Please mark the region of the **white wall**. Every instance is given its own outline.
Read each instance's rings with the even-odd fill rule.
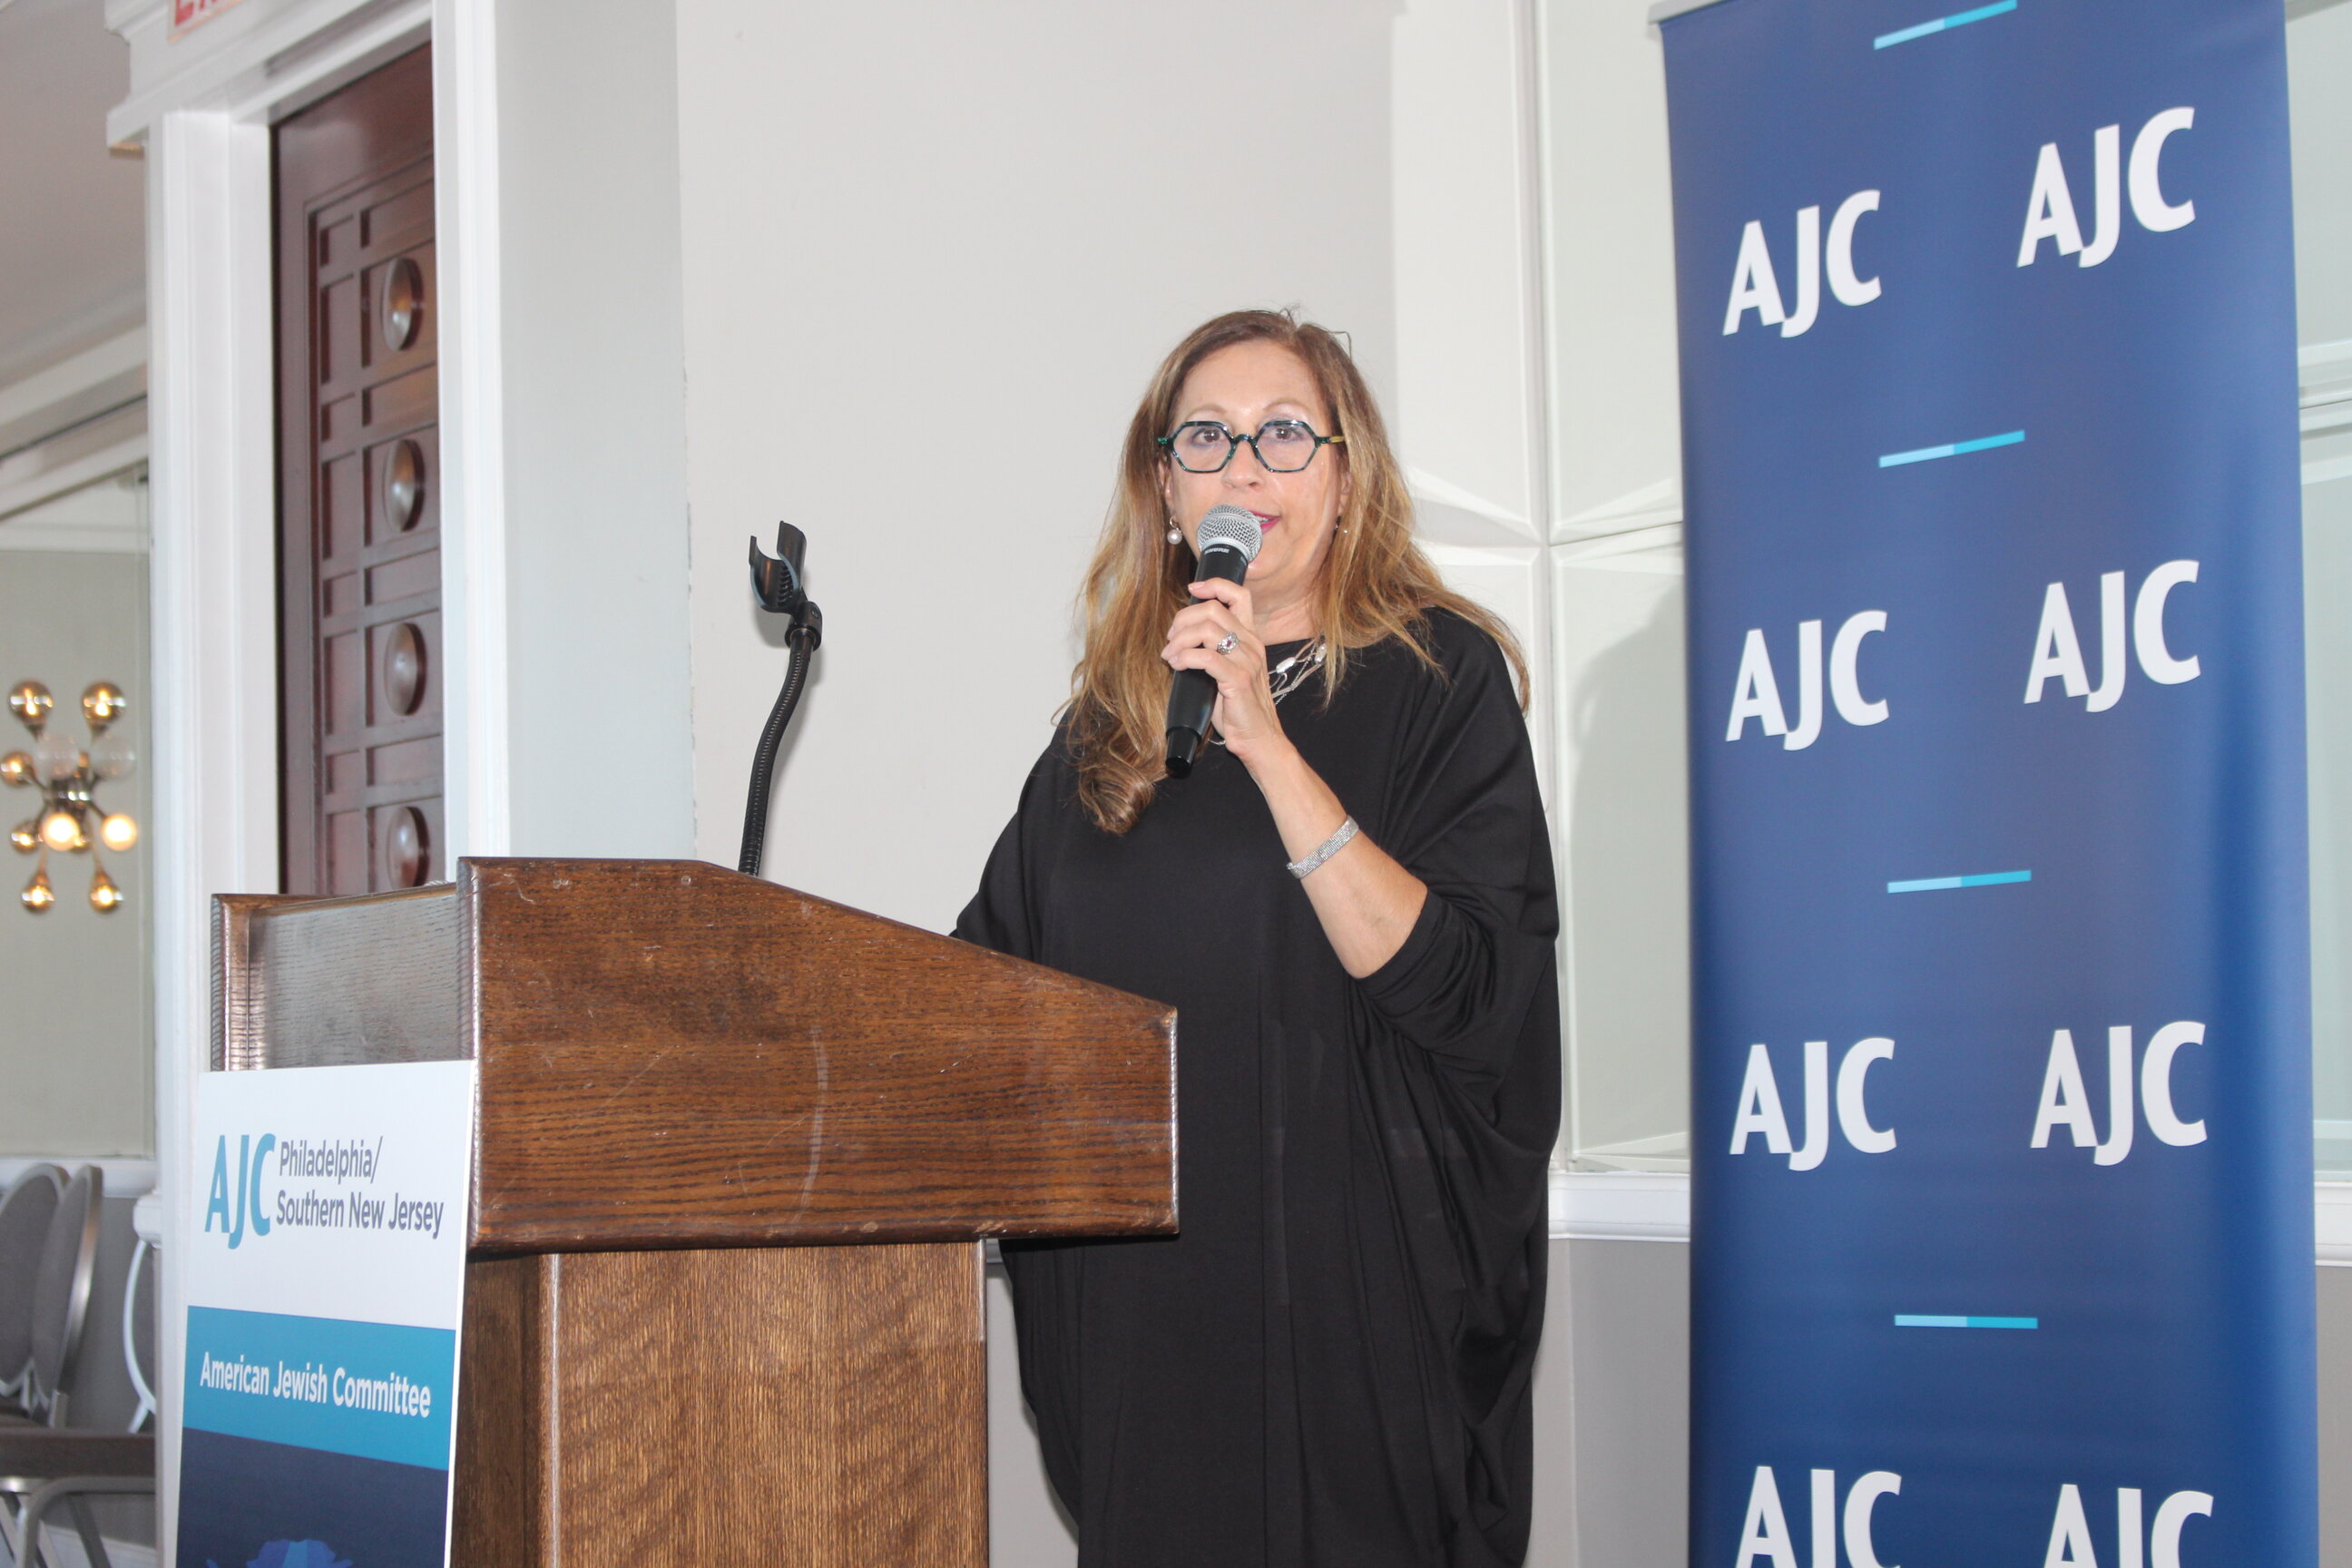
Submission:
[[[1639,1166],[1686,1160],[1688,994],[1680,462],[1669,175],[1662,55],[1643,0],[1546,0],[1541,4],[1546,309],[1549,356],[1549,439],[1556,502],[1549,527],[1555,632],[1556,826],[1568,872],[1570,1104],[1566,1142],[1585,1162]]]
[[[47,857],[57,906],[37,916],[19,906],[18,894],[38,864],[36,858],[0,847],[0,1155],[145,1155],[154,1147],[146,931],[152,889],[143,846],[124,856],[100,851],[110,875],[129,897],[125,906],[101,915],[87,902],[92,858],[88,853]],[[0,689],[34,679],[48,687],[58,706],[50,722],[80,743],[89,743],[79,695],[93,680],[111,679],[129,695],[132,707],[119,727],[139,754],[139,771],[99,789],[100,803],[150,826],[146,800],[147,729],[146,560],[139,553],[28,551],[5,548],[12,527],[59,528],[67,514],[137,517],[138,492],[110,481],[97,490],[61,499],[0,525]],[[0,830],[36,816],[40,795],[30,786],[0,790]],[[0,710],[0,752],[30,748],[31,738],[11,715]]]
[[[1072,0],[957,7],[910,0],[829,7],[711,0],[679,8],[677,54],[693,540],[694,765],[699,855],[735,862],[749,758],[786,662],[752,608],[744,542],[788,519],[809,533],[809,586],[826,614],[825,641],[780,772],[766,874],[810,891],[940,931],[967,899],[1068,684],[1074,593],[1108,501],[1123,425],[1160,356],[1197,322],[1233,307],[1293,305],[1349,335],[1378,391],[1393,388],[1387,8],[1358,0],[1315,0],[1272,9],[1223,0],[1177,9]],[[995,1562],[1034,1568],[1075,1560],[1051,1504],[1017,1391],[1003,1287],[992,1284],[992,1523]],[[1179,190],[1179,171],[1209,160],[1224,167],[1203,195]]]
[[[509,764],[513,854],[572,857],[691,857],[695,852],[687,591],[688,552],[675,31],[669,7],[617,0],[572,0],[564,5],[502,3],[498,15]]]
[[[2294,167],[2298,334],[2303,348],[2307,721],[2311,809],[2315,1115],[2334,1135],[2317,1142],[2317,1164],[2333,1175],[2352,1174],[2352,622],[2341,613],[2346,587],[2352,583],[2352,5],[2340,4],[2289,22],[2289,91]]]
[[[769,876],[936,931],[965,901],[1068,683],[1071,599],[1109,495],[1120,431],[1157,361],[1192,325],[1231,307],[1294,304],[1351,338],[1379,387],[1392,369],[1386,7],[1356,0],[1311,0],[1271,9],[1223,0],[1176,8],[1066,0],[958,6],[891,0],[840,7],[709,0],[678,8],[678,62],[692,504],[696,839],[705,858],[734,863],[750,754],[786,660],[761,635],[745,578],[745,538],[789,519],[809,533],[809,585],[826,616],[825,642],[779,778]],[[1183,194],[1177,173],[1208,159],[1225,166],[1206,195]]]

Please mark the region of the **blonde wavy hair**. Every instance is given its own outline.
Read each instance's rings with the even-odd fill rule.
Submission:
[[[1435,668],[1426,640],[1425,616],[1440,607],[1458,614],[1496,639],[1512,666],[1524,704],[1528,685],[1525,659],[1508,629],[1492,615],[1447,588],[1412,538],[1412,504],[1374,398],[1348,350],[1333,333],[1288,311],[1243,310],[1219,316],[1189,333],[1160,365],[1129,426],[1122,450],[1118,484],[1079,596],[1086,637],[1068,700],[1059,715],[1077,775],[1080,804],[1103,831],[1121,835],[1136,823],[1165,776],[1164,724],[1170,670],[1159,657],[1170,622],[1190,602],[1192,552],[1165,541],[1164,454],[1156,438],[1170,432],[1184,383],[1195,365],[1223,348],[1255,342],[1274,342],[1296,354],[1313,377],[1343,441],[1322,450],[1345,467],[1344,503],[1314,591],[1314,623],[1328,643],[1323,700],[1327,706],[1347,674],[1351,654],[1393,637]]]

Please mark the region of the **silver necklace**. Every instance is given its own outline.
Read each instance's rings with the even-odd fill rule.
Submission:
[[[1323,666],[1327,651],[1326,640],[1318,635],[1306,647],[1276,664],[1270,673],[1270,700],[1276,704]]]
[[[1319,635],[1304,647],[1276,664],[1269,673],[1269,694],[1271,702],[1277,705],[1324,665],[1328,649],[1325,638]],[[1222,734],[1212,732],[1211,742],[1222,747],[1224,743]]]

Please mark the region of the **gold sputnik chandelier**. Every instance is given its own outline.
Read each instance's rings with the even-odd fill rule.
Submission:
[[[128,741],[111,728],[127,709],[127,699],[118,686],[102,680],[82,693],[81,707],[91,737],[86,750],[50,721],[55,703],[46,686],[25,680],[9,689],[8,707],[33,735],[33,748],[0,755],[0,784],[37,788],[43,797],[39,813],[13,828],[9,840],[20,853],[40,855],[37,869],[20,895],[20,902],[35,914],[45,912],[58,901],[48,876],[50,854],[89,853],[93,866],[88,900],[103,914],[121,907],[125,896],[97,858],[98,844],[115,853],[129,851],[137,842],[140,827],[129,814],[105,812],[93,797],[99,784],[128,775],[136,759]]]

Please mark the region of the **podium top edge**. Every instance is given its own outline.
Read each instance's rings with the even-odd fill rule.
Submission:
[[[247,909],[264,916],[280,912],[299,912],[362,906],[378,906],[391,902],[451,898],[458,891],[455,881],[438,881],[414,888],[339,895],[273,894],[213,894],[215,905]]]
[[[1666,20],[1718,4],[1724,0],[1655,0],[1647,13],[1647,23],[1654,27]]]
[[[304,913],[355,907],[373,907],[407,900],[453,898],[459,895],[477,868],[562,865],[601,868],[623,865],[647,868],[675,868],[697,874],[716,873],[731,879],[764,882],[765,879],[745,878],[732,868],[694,859],[644,858],[472,856],[461,858],[454,877],[410,888],[335,895],[262,893],[215,893],[215,903],[250,910],[258,914]],[[782,889],[783,883],[767,883]]]

